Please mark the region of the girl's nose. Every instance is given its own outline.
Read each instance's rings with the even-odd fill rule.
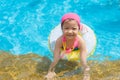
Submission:
[[[72,32],[71,28],[69,31],[68,29],[68,33],[72,33]]]

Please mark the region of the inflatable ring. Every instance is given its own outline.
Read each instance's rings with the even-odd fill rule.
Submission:
[[[96,41],[97,43],[96,38],[96,37],[94,32],[91,28],[86,25],[82,23],[82,25],[83,27],[81,31],[78,32],[82,35],[82,36],[85,41],[87,49],[87,57],[91,56],[94,52],[96,47]],[[54,28],[51,32],[49,38],[49,47],[52,52],[53,52],[55,45],[55,43],[58,37],[59,38],[62,34],[61,25],[60,24]]]

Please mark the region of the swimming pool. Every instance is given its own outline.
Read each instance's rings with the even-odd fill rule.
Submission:
[[[0,3],[0,50],[8,51],[12,53],[17,55],[21,54],[34,53],[43,56],[47,56],[52,59],[52,54],[49,50],[48,45],[48,37],[50,33],[50,32],[54,27],[60,23],[60,18],[61,20],[62,15],[68,12],[74,12],[80,15],[81,17],[81,22],[86,24],[92,28],[95,32],[97,37],[97,45],[96,50],[94,55],[95,57],[89,59],[99,60],[103,60],[107,57],[111,60],[120,60],[120,10],[120,1],[118,0],[91,0],[86,0],[82,1],[78,0],[68,0],[64,1],[53,0],[49,1],[45,0],[1,0]]]

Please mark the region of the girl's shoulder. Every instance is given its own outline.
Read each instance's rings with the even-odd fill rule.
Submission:
[[[82,36],[78,35],[77,36],[78,41],[83,41],[83,40]]]
[[[56,44],[58,44],[60,46],[62,46],[62,37],[61,35],[58,39],[57,37]]]
[[[85,42],[82,36],[79,35],[77,36],[79,45],[81,45],[85,43]]]
[[[62,36],[61,36],[57,38],[56,42],[62,42]]]

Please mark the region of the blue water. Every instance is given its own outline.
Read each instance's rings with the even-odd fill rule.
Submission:
[[[120,60],[120,0],[82,0],[84,1],[78,0],[60,0],[62,1],[54,0],[0,0],[0,50],[2,50],[10,52],[17,55],[31,53],[31,52],[42,56],[46,56],[50,58],[52,58],[52,54],[49,49],[48,46],[48,37],[50,33],[50,32],[54,27],[60,23],[61,16],[68,12],[74,12],[80,15],[81,19],[81,22],[86,24],[92,28],[95,31],[97,39],[97,45],[96,50],[93,56],[95,56],[95,57],[90,59],[99,60],[103,60],[107,57],[111,60]]]

